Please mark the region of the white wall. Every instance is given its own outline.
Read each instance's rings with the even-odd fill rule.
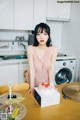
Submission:
[[[47,23],[50,27],[51,31],[51,34],[52,44],[55,44],[61,51],[61,45],[62,31],[62,22],[59,22],[55,21],[57,22],[51,21],[47,21]]]
[[[62,35],[61,46],[61,50],[67,53],[69,53],[75,55],[77,59],[76,72],[76,78],[79,82],[80,80],[79,76],[80,78],[80,59],[79,61],[80,57],[80,3],[73,3],[71,9],[71,17],[70,22],[63,23],[62,28]]]
[[[71,9],[71,17],[70,22],[65,22],[67,23],[64,22],[62,26],[62,34],[61,47],[62,51],[67,51],[65,52],[76,54],[74,55],[80,56],[80,3],[73,3]]]

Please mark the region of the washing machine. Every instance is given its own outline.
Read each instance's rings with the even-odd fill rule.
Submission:
[[[56,60],[55,72],[54,77],[54,85],[67,83],[74,82],[75,82],[75,78],[76,64],[76,58],[73,57],[73,58],[65,56],[66,57],[62,57],[61,59],[61,57]]]

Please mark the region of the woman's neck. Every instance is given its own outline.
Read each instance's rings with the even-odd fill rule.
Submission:
[[[38,48],[43,49],[45,49],[47,47],[46,44],[44,45],[38,45]]]

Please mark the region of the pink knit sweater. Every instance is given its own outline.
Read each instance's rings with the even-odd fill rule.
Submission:
[[[43,57],[41,59],[39,56],[40,53],[37,52],[37,47],[30,45],[28,48],[28,55],[29,65],[30,75],[31,73],[30,78],[30,83],[32,87],[34,86],[38,86],[43,82],[47,83],[53,81],[52,78],[53,80],[52,76],[53,78],[53,72],[55,65],[57,55],[58,51],[57,47],[56,46],[52,46],[48,47],[47,48]]]

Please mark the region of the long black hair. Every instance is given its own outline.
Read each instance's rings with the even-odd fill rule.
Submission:
[[[47,33],[49,37],[46,43],[47,47],[51,46],[51,42],[50,31],[50,27],[45,23],[39,23],[41,24],[37,24],[34,30],[34,42],[33,46],[38,46],[39,44],[36,38],[37,33],[40,32],[41,32],[42,34],[43,30]]]

